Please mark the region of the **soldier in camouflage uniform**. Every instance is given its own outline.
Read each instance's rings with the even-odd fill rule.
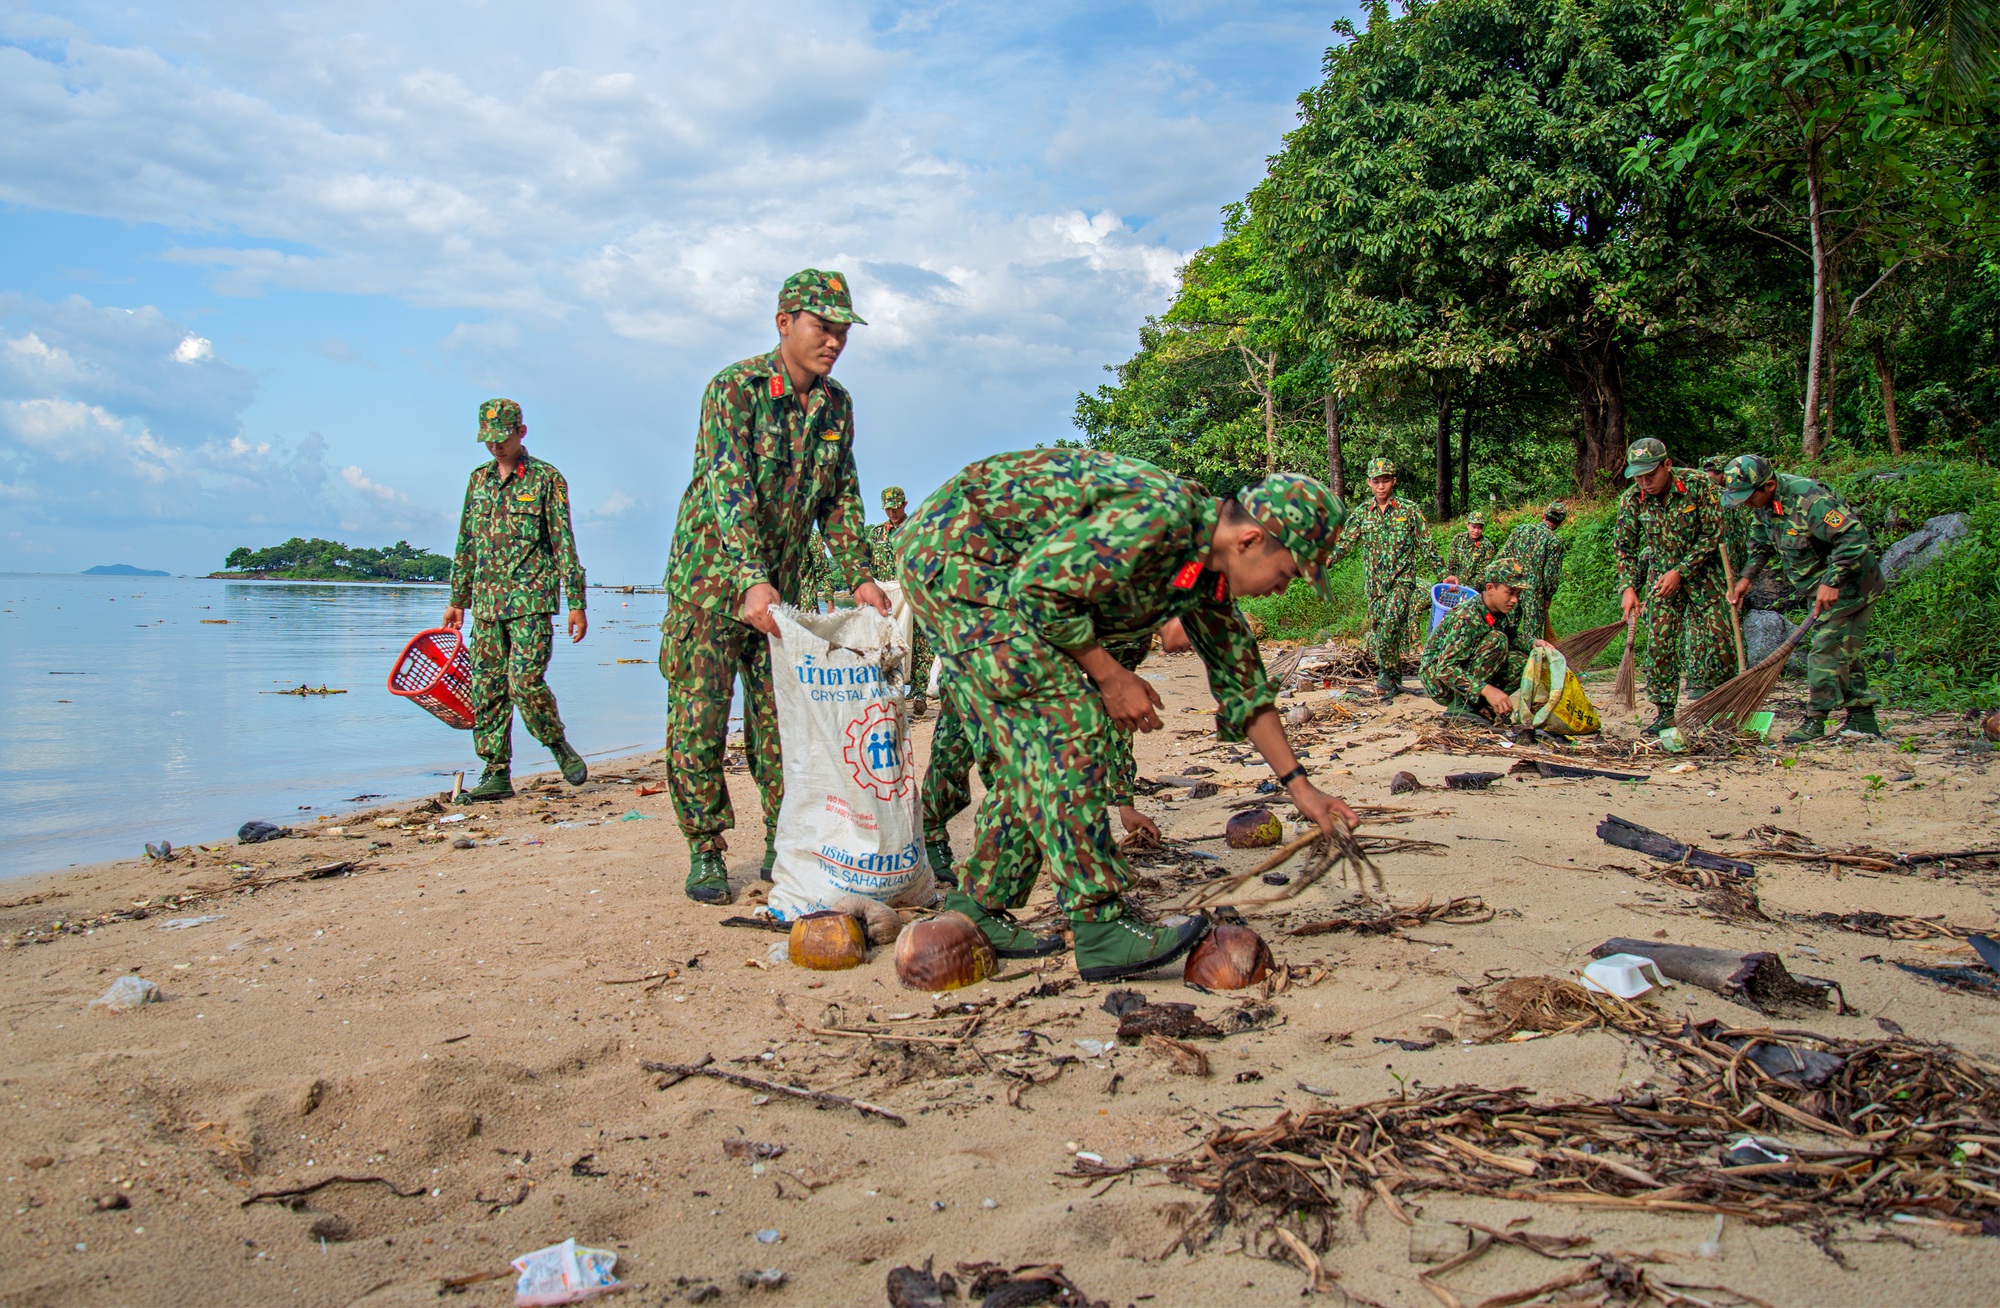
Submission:
[[[1518,622],[1530,638],[1555,638],[1549,617],[1560,585],[1565,547],[1557,532],[1567,513],[1566,505],[1557,500],[1548,505],[1540,522],[1522,523],[1511,534],[1500,555],[1519,559],[1528,566],[1530,582],[1518,605]]]
[[[1724,455],[1712,455],[1702,460],[1700,466],[1723,501],[1722,515],[1723,525],[1722,545],[1726,551],[1729,577],[1740,576],[1747,562],[1754,521],[1754,512],[1745,504],[1730,505],[1724,492],[1724,475],[1731,457]]]
[[[887,520],[869,527],[872,566],[877,577],[892,580],[898,576],[893,546],[897,534],[907,521],[906,496],[902,487],[890,486],[882,490],[881,501]],[[919,623],[914,629],[910,669],[910,682],[912,689],[911,714],[914,719],[924,717],[927,711],[927,690],[933,657],[928,638]]]
[[[1255,742],[1303,813],[1326,826],[1351,822],[1351,809],[1311,786],[1288,745],[1257,646],[1231,594],[1274,594],[1300,574],[1326,592],[1324,564],[1345,513],[1329,491],[1306,477],[1278,474],[1234,500],[1220,500],[1151,464],[1089,450],[1047,449],[995,456],[967,467],[926,500],[898,540],[902,582],[917,617],[933,635],[949,706],[972,726],[990,789],[975,818],[975,846],[945,903],[974,919],[1004,957],[1028,957],[1055,951],[1061,938],[1037,938],[1006,916],[1026,899],[1038,868],[1048,866],[1074,935],[1080,975],[1094,982],[1148,971],[1181,955],[1206,931],[1201,919],[1148,926],[1128,912],[1121,896],[1130,872],[1112,839],[1106,813],[1119,788],[1118,732],[1159,729],[1158,692],[1111,657],[1108,644],[1145,638],[1178,615],[1208,671],[1222,738]]]
[[[1395,497],[1397,470],[1388,458],[1376,458],[1367,467],[1372,501],[1351,516],[1347,539],[1337,548],[1335,562],[1358,543],[1363,551],[1366,595],[1372,620],[1368,647],[1378,663],[1377,686],[1386,699],[1392,699],[1401,689],[1401,662],[1411,643],[1421,589],[1417,566],[1426,564],[1431,575],[1443,574],[1444,569],[1420,507]]]
[[[1518,558],[1504,555],[1495,560],[1481,577],[1481,602],[1462,602],[1449,611],[1428,637],[1418,675],[1427,693],[1444,707],[1448,716],[1477,717],[1490,722],[1502,720],[1512,711],[1511,688],[1519,688],[1527,656],[1537,644],[1547,646],[1519,621],[1520,601],[1535,581],[1528,566]]]
[[[1447,550],[1444,567],[1445,581],[1455,585],[1477,586],[1487,567],[1497,555],[1498,546],[1485,535],[1485,521],[1482,513],[1474,512],[1467,515],[1465,529],[1453,538]]]
[[[1869,533],[1858,517],[1820,481],[1778,472],[1761,456],[1745,455],[1732,460],[1725,473],[1724,501],[1753,509],[1756,520],[1747,564],[1729,599],[1740,604],[1759,573],[1774,557],[1799,599],[1811,587],[1817,619],[1807,658],[1808,702],[1803,723],[1783,739],[1792,744],[1822,737],[1829,714],[1845,709],[1844,730],[1879,736],[1875,707],[1880,699],[1868,686],[1861,657],[1872,606],[1886,587]]]
[[[1729,678],[1731,643],[1718,545],[1721,533],[1720,502],[1706,476],[1684,477],[1676,471],[1662,442],[1648,437],[1628,447],[1626,475],[1635,480],[1619,498],[1613,544],[1624,615],[1627,619],[1644,604],[1648,640],[1644,671],[1657,716],[1643,731],[1651,735],[1672,724],[1683,674],[1692,700]],[[1643,602],[1638,588],[1651,582]]]
[[[765,876],[773,863],[775,826],[782,797],[782,770],[767,636],[778,634],[771,606],[801,601],[816,524],[856,600],[888,612],[888,600],[871,576],[855,458],[852,402],[846,390],[828,376],[857,317],[844,276],[811,268],[786,279],[775,317],[781,343],[771,352],[729,366],[704,389],[692,477],[681,501],[664,585],[669,596],[658,666],[669,683],[667,742],[670,790],[692,855],[686,893],[701,903],[726,903],[731,895],[722,855],[734,818],[722,770],[732,681],[743,682],[744,750],[760,792],[766,831]]]
[[[841,588],[836,577],[836,570],[823,536],[816,525],[812,531],[812,538],[805,555],[800,586],[799,606],[814,612],[828,611],[833,605],[835,595]]]
[[[584,761],[566,740],[555,697],[543,679],[552,653],[551,617],[560,608],[559,590],[567,590],[570,638],[580,642],[587,630],[585,577],[575,548],[566,483],[554,466],[528,455],[521,445],[527,432],[518,403],[494,398],[481,405],[477,438],[495,457],[472,472],[462,510],[444,626],[460,630],[468,607],[475,621],[469,651],[473,672],[475,749],[486,766],[479,784],[459,796],[461,804],[511,797],[511,724],[516,708],[529,732],[551,751],[566,780],[580,786],[589,775]]]

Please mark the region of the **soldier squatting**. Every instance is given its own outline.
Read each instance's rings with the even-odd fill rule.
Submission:
[[[1254,743],[1299,811],[1322,826],[1355,821],[1345,803],[1314,788],[1287,742],[1260,654],[1235,598],[1276,593],[1303,577],[1329,599],[1329,569],[1359,543],[1379,691],[1394,698],[1426,604],[1424,575],[1478,588],[1422,641],[1418,679],[1448,714],[1503,719],[1530,651],[1554,638],[1550,615],[1562,582],[1564,504],[1556,502],[1497,547],[1475,513],[1441,560],[1420,507],[1397,496],[1395,464],[1379,457],[1367,466],[1370,500],[1352,513],[1314,478],[1281,473],[1225,498],[1143,461],[1072,448],[995,455],[966,466],[911,513],[900,486],[882,491],[886,522],[867,526],[855,460],[852,399],[830,374],[858,317],[844,276],[809,268],[786,279],[778,297],[775,349],[721,370],[703,390],[693,469],[674,524],[659,663],[669,688],[666,742],[672,798],[690,853],[689,898],[718,905],[732,897],[723,855],[736,821],[722,772],[729,706],[741,684],[744,752],[760,795],[768,877],[783,786],[769,652],[773,605],[851,601],[890,611],[878,578],[900,581],[917,621],[911,704],[921,717],[934,659],[942,702],[921,794],[927,856],[951,906],[978,924],[1004,958],[1037,957],[1066,947],[1062,935],[1036,935],[1010,918],[1046,871],[1087,980],[1133,975],[1179,957],[1206,931],[1206,919],[1143,922],[1122,897],[1131,876],[1108,822],[1115,809],[1127,831],[1156,828],[1133,808],[1132,732],[1158,730],[1160,696],[1136,671],[1155,639],[1195,651],[1206,669],[1222,739]],[[1814,607],[1807,715],[1786,740],[1817,738],[1837,709],[1849,731],[1878,731],[1860,652],[1882,578],[1866,527],[1824,486],[1749,454],[1682,474],[1657,439],[1631,444],[1613,539],[1624,613],[1642,618],[1653,733],[1670,723],[1682,693],[1693,699],[1735,674],[1726,609],[1770,566]],[[528,425],[511,399],[482,404],[477,437],[493,455],[468,482],[445,625],[474,616],[475,746],[486,770],[466,801],[510,796],[510,724],[515,709],[573,785],[587,779],[544,678],[561,597],[573,642],[587,632],[584,585],[562,475],[523,449]],[[968,855],[956,862],[945,826],[970,804],[973,767],[987,784]]]

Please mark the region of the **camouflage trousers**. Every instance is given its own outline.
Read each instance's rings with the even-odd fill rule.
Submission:
[[[497,619],[474,618],[469,650],[473,675],[475,752],[489,768],[504,769],[511,763],[511,726],[516,709],[530,733],[538,742],[551,747],[565,738],[556,700],[544,678],[552,653],[552,614],[544,613]]]
[[[1714,576],[1691,582],[1685,580],[1671,596],[1659,597],[1642,590],[1648,644],[1643,656],[1643,668],[1649,696],[1656,705],[1676,705],[1684,677],[1690,700],[1714,688],[1737,673],[1726,599],[1718,570]]]
[[[1823,614],[1811,633],[1807,656],[1808,716],[1822,716],[1839,710],[1873,708],[1881,701],[1879,695],[1869,689],[1862,661],[1862,651],[1874,601],[1873,597],[1856,602],[1843,595],[1844,604]]]
[[[1377,685],[1385,688],[1400,682],[1403,659],[1412,642],[1417,611],[1418,590],[1413,579],[1400,578],[1383,590],[1369,593],[1371,625],[1367,639],[1367,648],[1378,664]]]
[[[910,682],[912,698],[927,698],[927,687],[934,660],[934,654],[928,637],[920,625],[914,624],[914,633],[911,658]]]
[[[1520,617],[1520,630],[1536,639],[1545,638],[1549,629],[1550,614],[1554,598],[1553,592],[1545,597],[1540,592],[1541,588],[1536,585],[1531,585],[1522,591],[1517,606]]]
[[[973,727],[953,707],[946,676],[940,676],[941,706],[921,787],[922,818],[926,840],[951,852],[947,825],[971,804],[970,774],[975,763],[984,763],[984,752],[980,747]],[[1112,724],[1114,754],[1113,805],[1131,804],[1137,776],[1130,734]],[[1105,648],[1121,665],[1135,672],[1151,650],[1151,637],[1142,640],[1109,643]]]
[[[960,885],[981,905],[1002,910],[1024,904],[1043,865],[1049,868],[1060,908],[1074,921],[1113,920],[1123,912],[1119,899],[1130,874],[1112,836],[1106,810],[1115,789],[1115,728],[1097,692],[1076,662],[1024,628],[999,641],[941,654],[941,687],[949,709],[960,718],[989,789],[975,817],[973,850],[960,869]],[[956,631],[992,616],[992,611],[933,597],[911,580],[906,569],[903,581],[917,618],[949,645]]]
[[[769,648],[765,635],[725,614],[672,601],[665,621],[658,665],[668,684],[666,743],[670,790],[682,830],[694,851],[726,850],[725,832],[735,827],[735,817],[725,780],[724,767],[732,686],[740,679],[743,691],[744,748],[752,775],[759,789],[767,843],[773,838],[783,793],[782,767]]]

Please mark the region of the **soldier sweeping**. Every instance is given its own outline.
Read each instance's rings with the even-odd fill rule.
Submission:
[[[1747,505],[1755,514],[1749,558],[1729,597],[1731,603],[1740,604],[1763,569],[1775,558],[1783,578],[1800,600],[1811,589],[1817,620],[1807,656],[1808,701],[1803,722],[1783,738],[1789,744],[1822,738],[1830,713],[1845,710],[1844,730],[1870,735],[1880,735],[1875,709],[1880,699],[1868,686],[1861,656],[1873,604],[1886,587],[1868,530],[1854,513],[1826,486],[1809,478],[1777,472],[1763,456],[1744,455],[1732,460],[1725,472],[1723,499],[1729,505]]]
[[[1520,524],[1510,535],[1500,555],[1519,559],[1528,567],[1529,583],[1520,600],[1519,620],[1523,630],[1532,638],[1553,638],[1550,616],[1561,580],[1565,546],[1557,532],[1567,515],[1566,505],[1559,500],[1547,505],[1540,521]]]
[[[897,534],[907,522],[906,495],[900,486],[889,486],[882,491],[881,500],[887,521],[869,527],[872,568],[878,578],[893,580],[899,576],[894,555],[894,544]],[[927,712],[927,689],[933,658],[928,639],[919,624],[914,632],[910,669],[910,683],[912,688],[911,717],[921,719]]]
[[[1453,538],[1447,550],[1444,568],[1446,582],[1455,585],[1477,586],[1487,567],[1497,555],[1498,546],[1485,535],[1485,521],[1482,514],[1474,512],[1467,515],[1464,530]]]
[[[1450,716],[1479,718],[1492,723],[1503,719],[1513,710],[1511,688],[1519,688],[1526,659],[1536,645],[1554,648],[1531,632],[1521,620],[1521,599],[1534,582],[1526,563],[1505,554],[1491,563],[1481,578],[1481,603],[1463,602],[1454,607],[1429,635],[1418,674],[1426,691]]]
[[[1195,485],[1144,462],[1086,450],[1054,449],[999,455],[968,466],[925,501],[900,539],[901,577],[917,617],[933,634],[950,708],[972,724],[990,789],[975,819],[975,846],[945,903],[975,920],[1004,957],[1032,957],[1061,948],[1061,937],[1039,938],[1010,920],[1046,863],[1073,931],[1079,972],[1087,980],[1107,980],[1151,970],[1181,955],[1206,932],[1204,918],[1147,925],[1121,898],[1130,873],[1111,836],[1105,812],[1117,789],[1116,730],[1158,730],[1160,695],[1110,655],[1109,644],[1145,637],[1178,616],[1208,672],[1221,738],[1254,742],[1304,816],[1326,827],[1355,821],[1347,805],[1313,788],[1289,746],[1256,644],[1232,596],[1276,593],[1301,574],[1326,594],[1325,564],[1345,514],[1327,488],[1303,476],[1276,474],[1234,499],[1217,500]]]
[[[485,765],[480,782],[459,796],[460,803],[511,798],[511,726],[516,708],[532,736],[550,750],[567,782],[580,786],[589,778],[585,761],[567,742],[554,695],[544,679],[552,651],[552,616],[560,607],[560,591],[567,592],[569,635],[577,643],[587,632],[585,576],[574,543],[566,481],[553,466],[526,453],[523,444],[527,429],[518,403],[498,397],[480,405],[477,438],[494,457],[471,474],[463,506],[452,571],[450,600],[441,625],[460,630],[468,607],[475,621],[469,650],[473,671],[475,749]]]
[[[1628,619],[1643,603],[1648,637],[1644,670],[1657,717],[1641,730],[1652,735],[1672,724],[1684,675],[1690,699],[1696,699],[1728,678],[1730,637],[1718,544],[1721,536],[1721,509],[1714,488],[1704,476],[1682,477],[1659,440],[1646,437],[1628,447],[1626,475],[1634,480],[1619,499],[1613,543],[1624,616]],[[1642,601],[1640,587],[1649,587]]]
[[[1353,515],[1348,540],[1337,549],[1329,567],[1358,542],[1363,551],[1366,595],[1372,624],[1368,644],[1378,666],[1377,688],[1387,700],[1401,691],[1401,659],[1410,646],[1419,590],[1418,565],[1423,562],[1434,576],[1445,571],[1421,509],[1394,496],[1398,472],[1391,460],[1377,457],[1367,465],[1371,502]]]
[[[786,279],[775,316],[780,343],[769,353],[734,364],[713,377],[703,395],[693,474],[680,504],[665,585],[669,598],[658,665],[669,683],[667,746],[671,795],[692,855],[685,893],[700,903],[726,903],[731,896],[722,855],[735,820],[721,768],[733,682],[742,680],[745,754],[760,792],[766,832],[763,872],[767,877],[775,858],[775,825],[782,796],[782,771],[767,636],[778,633],[771,607],[800,601],[816,524],[856,600],[888,612],[888,599],[872,579],[854,453],[853,408],[848,392],[828,376],[857,317],[844,276],[810,268]]]

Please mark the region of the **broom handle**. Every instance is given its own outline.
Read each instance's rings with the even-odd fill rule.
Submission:
[[[1748,669],[1740,619],[1735,602],[1727,602],[1739,668],[1739,675]],[[1722,543],[1719,547],[1726,585],[1732,592],[1735,580],[1726,545]]]

